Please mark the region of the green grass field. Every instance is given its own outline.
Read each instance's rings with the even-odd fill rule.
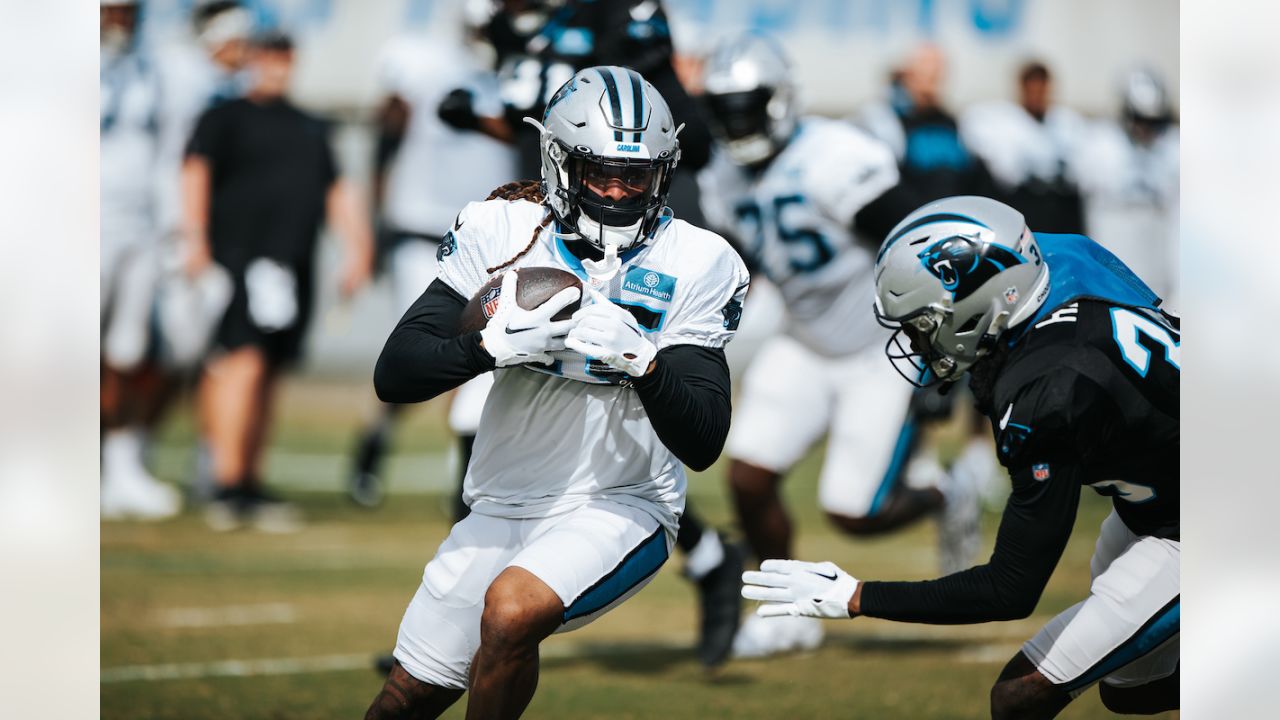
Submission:
[[[448,531],[446,495],[434,490],[447,485],[442,405],[434,403],[409,416],[398,437],[401,454],[390,468],[391,498],[379,511],[356,510],[338,491],[346,453],[359,420],[374,404],[365,388],[310,380],[289,383],[282,405],[269,475],[308,514],[306,529],[284,537],[246,531],[214,535],[195,512],[160,524],[103,523],[101,537],[101,705],[103,718],[359,718],[382,683],[366,659],[392,646],[401,614],[419,582],[423,566]],[[704,674],[692,653],[696,619],[692,587],[680,577],[678,555],[640,595],[587,628],[546,641],[540,685],[526,718],[986,718],[989,684],[1020,643],[1055,613],[1082,598],[1088,587],[1088,559],[1107,504],[1089,493],[1082,505],[1076,533],[1034,616],[1019,622],[958,627],[903,625],[865,619],[827,623],[828,641],[817,652],[763,661],[731,663],[712,677]],[[828,528],[816,507],[816,453],[792,474],[787,487],[802,558],[835,560],[861,578],[906,579],[930,577],[936,563],[931,522],[884,540],[854,542]],[[183,410],[163,433],[156,461],[161,475],[175,481],[185,474],[190,427]],[[710,521],[723,527],[732,523],[719,467],[690,479],[691,497]],[[1063,712],[1065,718],[1107,717],[1093,690]],[[997,517],[985,517],[989,547]],[[445,716],[463,717],[465,699]]]

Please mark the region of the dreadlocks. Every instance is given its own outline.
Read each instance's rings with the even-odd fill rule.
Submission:
[[[490,193],[486,200],[500,199],[510,201],[524,200],[545,206],[547,201],[541,181],[526,180],[507,183],[497,188]],[[527,245],[520,251],[504,263],[486,269],[487,273],[494,274],[510,266],[531,250],[539,234],[550,222],[553,216],[547,207],[543,219],[534,230]]]

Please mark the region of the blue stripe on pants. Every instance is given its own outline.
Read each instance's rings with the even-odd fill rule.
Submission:
[[[913,447],[916,433],[916,425],[914,419],[909,417],[904,423],[896,442],[892,457],[867,513],[869,517],[875,515],[881,510],[891,491],[895,487]]]
[[[637,546],[612,570],[579,596],[563,613],[563,622],[593,613],[608,606],[657,571],[667,559],[668,553],[664,528],[660,526],[647,539]]]
[[[1180,594],[1169,603],[1131,637],[1107,655],[1080,677],[1066,684],[1066,690],[1072,691],[1092,684],[1157,648],[1180,631]]]

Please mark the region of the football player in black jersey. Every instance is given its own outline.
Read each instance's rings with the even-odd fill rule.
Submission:
[[[1152,713],[1178,707],[1179,631],[1179,406],[1180,334],[1178,318],[1160,308],[1160,299],[1113,255],[1085,236],[1031,233],[1017,210],[985,197],[952,197],[923,206],[894,227],[879,251],[876,263],[876,314],[894,333],[885,351],[913,384],[956,383],[966,372],[980,410],[991,420],[1001,463],[1009,470],[1013,486],[988,563],[935,580],[919,582],[861,582],[830,562],[766,561],[759,572],[744,573],[744,597],[763,601],[758,614],[841,618],[862,615],[909,622],[955,624],[1020,619],[1031,614],[1064,549],[1073,526],[1082,485],[1112,499],[1114,510],[1102,524],[1092,562],[1089,595],[1051,620],[1008,663],[990,691],[994,718],[1048,718],[1099,680],[1101,701],[1116,713]]]

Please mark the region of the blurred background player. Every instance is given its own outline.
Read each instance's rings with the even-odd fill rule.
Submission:
[[[160,138],[160,86],[153,67],[137,46],[138,2],[126,0],[102,0],[100,7],[100,188],[101,192],[102,452],[101,510],[104,518],[160,519],[177,514],[182,503],[178,491],[154,478],[144,465],[145,433],[155,420],[167,389],[164,373],[156,364],[150,326],[154,296],[160,273],[154,179]]]
[[[517,148],[519,177],[528,178],[539,176],[538,133],[522,123],[523,116],[537,116],[554,91],[577,70],[594,65],[616,65],[630,67],[643,75],[667,99],[677,123],[685,126],[681,133],[683,156],[672,186],[671,205],[675,212],[697,225],[700,217],[693,174],[709,160],[711,138],[694,102],[680,82],[673,64],[672,38],[666,12],[659,0],[614,0],[608,3],[591,0],[500,0],[486,31],[497,52],[500,84],[508,130]]]
[[[1083,205],[1074,169],[1086,122],[1076,111],[1053,103],[1053,83],[1048,67],[1041,62],[1029,62],[1019,71],[1017,102],[995,101],[973,105],[962,112],[959,121],[960,135],[964,143],[988,168],[1003,200],[1023,213],[1029,224],[1043,232],[1082,233],[1085,229]]]
[[[190,22],[191,36],[183,36],[183,41],[167,43],[158,49],[160,78],[163,84],[163,115],[158,187],[161,226],[166,233],[179,233],[182,223],[182,203],[179,179],[186,149],[199,117],[210,108],[243,95],[249,80],[245,67],[249,49],[249,41],[254,25],[251,13],[235,0],[202,0],[192,9]]]
[[[161,84],[160,139],[155,175],[158,222],[162,240],[163,272],[157,299],[163,328],[170,341],[182,347],[167,362],[170,401],[197,375],[213,331],[231,298],[230,279],[216,262],[194,277],[183,272],[183,216],[180,178],[186,149],[200,115],[210,108],[243,95],[249,80],[245,67],[254,20],[249,10],[234,0],[200,0],[192,6],[186,32],[156,48],[157,68]],[[202,440],[197,444],[196,465],[188,492],[197,503],[209,500],[216,489],[206,443]],[[166,413],[170,402],[156,412]]]
[[[1166,300],[1169,307],[1179,307],[1178,254],[1179,190],[1179,133],[1166,88],[1157,74],[1149,69],[1134,69],[1125,78],[1122,90],[1122,107],[1120,121],[1095,121],[1080,160],[1080,181],[1085,197],[1086,218],[1090,235],[1116,254]]]
[[[889,99],[868,105],[855,118],[855,123],[889,146],[898,162],[902,190],[910,190],[919,202],[965,193],[991,195],[995,190],[986,167],[966,146],[960,135],[955,117],[943,104],[942,87],[946,70],[946,60],[941,48],[931,44],[923,44],[914,50],[890,77]]]
[[[182,172],[188,273],[195,276],[213,261],[228,269],[234,280],[234,295],[217,331],[215,351],[206,364],[199,392],[199,413],[218,489],[206,517],[213,528],[226,531],[248,521],[267,531],[285,531],[297,526],[296,510],[265,490],[261,469],[275,388],[280,372],[298,359],[311,312],[314,252],[321,221],[324,217],[346,242],[345,262],[339,290],[348,298],[369,280],[373,241],[357,194],[340,176],[331,152],[326,123],[295,108],[285,97],[293,72],[293,43],[287,36],[272,33],[255,41],[250,60],[253,81],[245,97],[217,105],[200,116]]]
[[[896,332],[886,352],[909,382],[957,382],[967,374],[978,408],[988,419],[1013,485],[991,557],[985,564],[924,582],[864,582],[831,564],[776,560],[745,576],[744,596],[761,601],[760,616],[847,618],[860,615],[913,623],[958,624],[1020,619],[1032,614],[1072,534],[1083,486],[1111,499],[1112,511],[1102,523],[1091,564],[1089,596],[1053,617],[1006,665],[989,693],[993,718],[1051,718],[1097,682],[1103,705],[1117,713],[1149,714],[1178,708],[1180,648],[1179,394],[1181,334],[1178,318],[1160,309],[1163,301],[1109,251],[1081,235],[1032,233],[1017,210],[989,198],[955,197],[928,204],[910,215],[885,239],[876,263],[876,317]]]
[[[727,450],[731,460],[729,480],[738,516],[757,559],[790,557],[793,531],[780,494],[782,480],[807,451],[826,434],[829,440],[819,483],[819,501],[833,524],[851,535],[872,535],[899,529],[930,513],[942,513],[940,544],[949,565],[964,565],[977,550],[977,508],[973,491],[948,481],[940,491],[938,472],[924,473],[925,462],[907,471],[919,434],[910,412],[911,389],[896,382],[880,354],[887,336],[865,311],[872,301],[872,243],[909,211],[911,199],[900,194],[896,164],[889,147],[847,124],[812,116],[800,117],[789,62],[774,42],[750,34],[721,43],[706,60],[703,79],[704,98],[718,143],[712,162],[699,176],[705,215],[714,227],[727,229],[752,270],[764,275],[780,290],[788,313],[785,332],[768,340],[746,374]],[[823,635],[821,624],[809,618],[763,618],[751,616],[733,641],[735,656],[752,657],[818,646]]]
[[[618,0],[604,3],[587,0],[504,0],[495,7],[483,31],[494,47],[498,61],[500,90],[506,127],[497,129],[478,112],[467,111],[458,94],[450,95],[442,106],[442,116],[456,127],[479,130],[515,143],[519,178],[539,178],[542,167],[539,132],[521,120],[539,114],[554,92],[579,69],[595,65],[623,65],[640,73],[667,101],[680,132],[681,158],[668,195],[673,212],[696,226],[703,225],[694,174],[710,157],[711,137],[698,108],[681,83],[672,64],[672,41],[665,11],[658,0]],[[676,544],[686,554],[685,575],[698,587],[700,614],[699,658],[710,667],[726,660],[740,614],[739,579],[743,552],[712,529],[707,529],[693,508],[685,507]],[[473,406],[465,386],[455,407],[460,414]],[[462,420],[451,413],[451,423]]]
[[[459,209],[469,202],[483,200],[494,188],[516,179],[515,153],[511,146],[490,136],[506,130],[494,72],[483,64],[477,29],[462,17],[438,19],[426,33],[406,34],[392,39],[381,52],[379,77],[386,96],[377,112],[378,136],[374,170],[374,203],[382,221],[378,235],[379,264],[390,274],[397,319],[437,276],[440,240],[450,228]],[[348,487],[352,500],[371,507],[382,500],[380,470],[401,405],[384,404],[377,419],[361,431]],[[468,509],[461,502],[461,479],[465,474],[484,401],[493,376],[484,373],[458,389],[450,411],[450,428],[458,435],[458,488],[453,507],[455,521],[464,517]],[[486,126],[491,132],[475,132]]]
[[[926,202],[944,197],[968,194],[998,197],[1000,190],[982,159],[967,147],[955,117],[943,104],[943,89],[947,69],[946,56],[939,46],[927,42],[916,47],[892,73],[887,100],[868,104],[855,118],[855,123],[890,146],[898,162],[900,182],[895,191],[906,211]],[[969,429],[971,438],[947,470],[965,486],[977,486],[991,500],[998,502],[1003,491],[1000,474],[981,418],[973,415]],[[913,413],[922,425],[938,424],[951,418],[957,410],[956,397],[937,387],[919,390],[913,397]]]

